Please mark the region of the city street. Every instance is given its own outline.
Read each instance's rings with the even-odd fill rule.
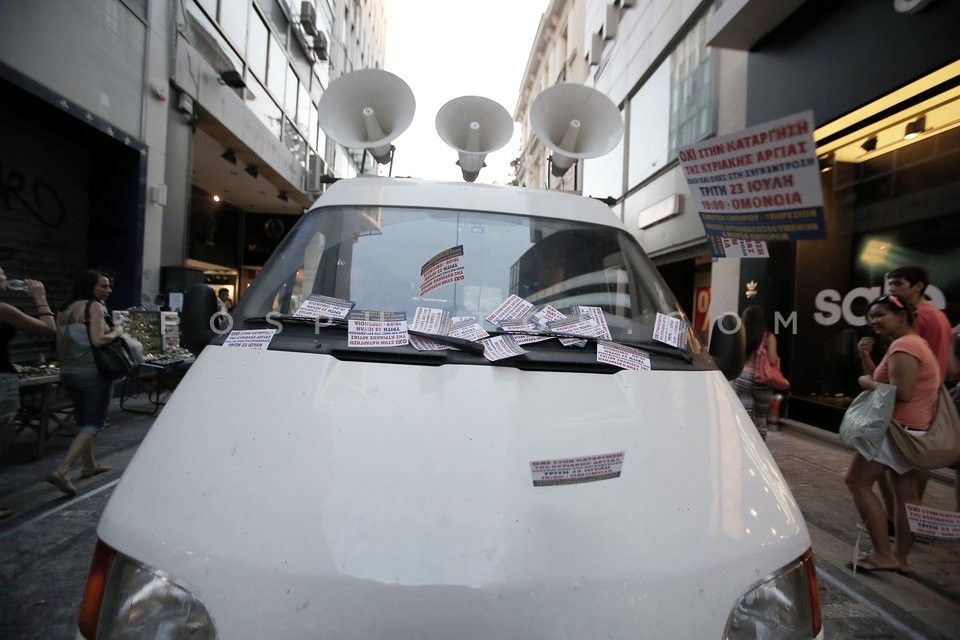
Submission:
[[[78,482],[79,495],[68,499],[41,479],[65,450],[69,440],[62,436],[52,443],[41,461],[33,460],[32,434],[22,433],[0,473],[0,502],[16,510],[14,516],[0,522],[0,587],[4,596],[0,605],[0,637],[8,640],[73,638],[99,515],[126,465],[152,423],[152,416],[124,412],[114,405],[110,424],[98,441],[101,462],[112,466],[111,472]],[[770,432],[768,443],[804,512],[813,541],[820,584],[826,638],[848,640],[871,638],[942,640],[955,637],[960,624],[960,543],[917,544],[911,557],[914,572],[910,575],[853,576],[843,565],[850,556],[856,536],[854,511],[841,481],[849,454],[803,425],[787,421],[781,430]],[[950,508],[953,488],[935,477],[928,488],[927,504],[940,508]]]

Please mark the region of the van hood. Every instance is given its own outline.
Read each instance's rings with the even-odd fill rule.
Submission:
[[[720,637],[731,608],[748,588],[808,549],[809,538],[799,510],[768,451],[726,380],[716,371],[624,371],[614,374],[531,372],[504,366],[451,365],[435,367],[339,361],[329,356],[209,346],[193,366],[156,421],[113,494],[99,525],[99,537],[122,553],[173,575],[207,605],[221,637],[477,638],[580,638],[649,636],[672,637]],[[620,474],[536,487],[533,463],[545,461],[568,471],[593,456],[622,455]]]

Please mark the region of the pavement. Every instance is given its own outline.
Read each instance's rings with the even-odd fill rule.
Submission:
[[[827,637],[865,637],[862,632],[843,634],[843,616],[855,617],[869,615],[848,604],[852,601],[877,602],[892,625],[902,627],[902,633],[895,636],[879,634],[868,637],[923,638],[927,640],[960,638],[960,541],[929,541],[915,544],[910,556],[911,571],[907,576],[891,573],[854,575],[845,565],[852,557],[858,533],[856,525],[859,519],[843,480],[852,453],[831,432],[788,419],[781,419],[779,426],[768,434],[767,444],[802,510],[811,536],[817,564],[825,620],[835,627],[827,630]],[[0,468],[0,505],[14,509],[14,515],[0,521],[0,534],[65,502],[61,493],[43,480],[65,453],[71,437],[55,436],[40,459],[36,459],[35,435],[24,430],[8,452]],[[74,482],[81,494],[95,491],[118,478],[153,423],[154,416],[122,410],[114,399],[107,426],[98,437],[95,447],[99,462],[113,466],[110,472],[80,481],[78,464],[74,470]],[[933,471],[923,502],[928,506],[951,511],[955,509],[954,485],[957,475],[951,469]],[[869,548],[869,538],[864,534],[860,548]]]
[[[925,638],[960,638],[960,541],[927,540],[915,542],[909,556],[911,570],[908,575],[889,573],[855,575],[846,565],[853,557],[859,531],[857,527],[859,518],[843,479],[853,454],[836,434],[813,426],[783,418],[777,429],[768,433],[767,444],[801,508],[811,537],[822,591],[825,586],[857,593],[870,602],[878,603],[890,617],[903,624],[905,633],[912,631]],[[956,511],[954,487],[956,473],[951,468],[932,471],[924,498],[924,505],[948,511]],[[865,552],[872,546],[865,531],[859,548]],[[831,613],[824,610],[824,619]]]

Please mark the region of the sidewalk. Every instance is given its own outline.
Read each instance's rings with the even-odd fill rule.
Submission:
[[[57,466],[65,454],[72,439],[71,435],[58,435],[52,439],[40,459],[36,459],[36,435],[27,428],[20,432],[0,464],[0,506],[13,509],[13,515],[0,521],[0,531],[64,499],[65,495],[56,488],[43,480]],[[79,492],[83,493],[119,477],[154,421],[156,416],[121,410],[116,397],[111,403],[107,425],[98,435],[94,445],[94,453],[98,462],[112,467],[111,472],[80,480],[80,463],[75,463],[71,477]],[[136,408],[142,405],[132,403]]]
[[[926,628],[928,638],[936,631],[948,638],[956,638],[960,629],[960,542],[936,541],[914,544],[910,554],[911,573],[906,576],[892,573],[855,575],[844,565],[852,559],[858,532],[856,526],[859,518],[843,480],[852,454],[833,433],[783,418],[779,430],[768,433],[767,444],[802,510],[812,539],[818,571],[825,572],[853,591],[860,593],[871,592],[869,598],[887,602],[906,626],[915,629]],[[955,507],[953,481],[956,475],[951,469],[932,472],[924,500],[925,506],[952,511]],[[860,550],[869,550],[871,544],[865,531],[860,541]]]

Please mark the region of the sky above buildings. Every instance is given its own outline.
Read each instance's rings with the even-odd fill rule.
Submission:
[[[436,114],[447,101],[464,95],[478,95],[497,101],[513,117],[526,64],[540,19],[550,0],[484,0],[480,2],[461,0],[385,0],[387,24],[385,70],[400,76],[410,87],[416,99],[416,110],[411,126],[395,140],[393,176],[410,176],[428,179],[462,181],[462,172],[456,164],[457,152],[442,141],[435,128]],[[502,148],[489,154],[476,182],[505,184],[513,178],[510,162],[520,154],[520,125],[515,123],[513,139]]]

